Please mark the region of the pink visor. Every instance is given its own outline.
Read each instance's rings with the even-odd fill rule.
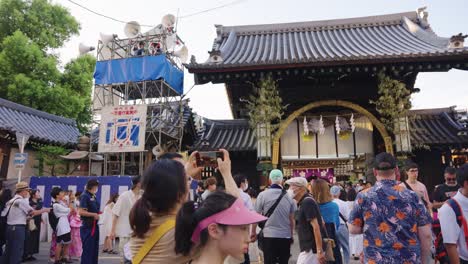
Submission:
[[[191,239],[193,243],[198,243],[200,238],[200,233],[211,224],[213,223],[231,226],[235,226],[251,224],[267,220],[267,218],[253,211],[251,211],[246,208],[242,199],[238,198],[230,207],[222,211],[204,219],[198,224],[195,230],[192,235]]]

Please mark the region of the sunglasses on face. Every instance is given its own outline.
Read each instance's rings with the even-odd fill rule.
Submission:
[[[456,180],[456,178],[447,178],[447,180],[446,178],[447,182],[455,182]]]

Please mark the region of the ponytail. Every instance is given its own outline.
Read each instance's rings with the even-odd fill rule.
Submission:
[[[130,225],[135,235],[140,238],[144,238],[144,234],[149,231],[151,221],[150,208],[149,203],[144,196],[137,200],[130,212]]]
[[[175,250],[176,254],[182,254],[186,256],[190,254],[193,244],[191,238],[199,222],[206,218],[222,211],[228,208],[236,201],[236,197],[221,191],[216,191],[206,198],[198,209],[194,208],[198,205],[191,201],[184,203],[182,207],[177,214],[175,235],[176,245]],[[200,246],[204,246],[208,241],[209,236],[206,228],[200,232]],[[219,224],[217,225],[224,231],[227,227],[227,226]]]
[[[185,256],[189,255],[191,248],[193,244],[191,238],[192,234],[196,227],[197,222],[194,218],[195,208],[195,204],[192,200],[183,204],[177,215],[175,233],[175,239],[176,243],[175,250],[176,254],[182,254]]]

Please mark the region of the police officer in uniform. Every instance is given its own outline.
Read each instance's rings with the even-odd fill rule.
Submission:
[[[82,243],[83,252],[81,258],[81,264],[98,264],[99,244],[99,225],[98,227],[99,213],[100,205],[96,197],[96,195],[99,185],[98,181],[94,179],[89,179],[86,186],[86,191],[81,195],[80,200],[80,214],[82,222],[82,225],[80,229],[80,232]]]

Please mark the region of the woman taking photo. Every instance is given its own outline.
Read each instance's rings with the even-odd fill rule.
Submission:
[[[327,262],[331,263],[342,264],[342,259],[340,249],[336,235],[336,231],[340,224],[339,212],[339,208],[337,204],[333,202],[333,199],[330,193],[329,183],[322,179],[317,179],[312,186],[312,195],[318,204],[319,206],[320,212],[324,221],[325,225],[326,234],[322,234],[322,237],[327,238],[333,239],[335,243],[335,247],[333,249],[335,261],[333,262]]]
[[[176,244],[176,253],[186,256],[192,255],[196,247],[200,254],[194,257],[187,263],[196,264],[208,263],[217,264],[222,264],[228,255],[241,260],[248,251],[250,241],[249,234],[250,224],[257,223],[266,220],[267,218],[253,211],[248,210],[241,199],[226,193],[218,191],[211,194],[203,203],[200,208],[196,209],[196,204],[192,201],[185,203],[183,207],[179,212],[177,216],[175,236]]]
[[[196,168],[196,152],[193,152],[184,168],[183,164],[178,161],[166,159],[158,160],[151,164],[146,170],[142,179],[142,188],[144,192],[142,196],[135,204],[130,213],[130,224],[133,231],[133,236],[125,250],[125,257],[133,262],[133,264],[146,263],[163,263],[178,264],[187,263],[191,258],[191,256],[185,256],[175,253],[175,218],[177,213],[181,207],[188,199],[188,190],[187,181],[189,176],[193,177],[200,173],[203,168]],[[227,150],[222,150],[224,159],[218,159],[218,169],[222,174],[226,187],[227,192],[237,197],[239,196],[239,191],[231,175],[231,162]],[[151,237],[153,233],[161,233],[161,237]],[[146,252],[144,248],[150,248]]]

